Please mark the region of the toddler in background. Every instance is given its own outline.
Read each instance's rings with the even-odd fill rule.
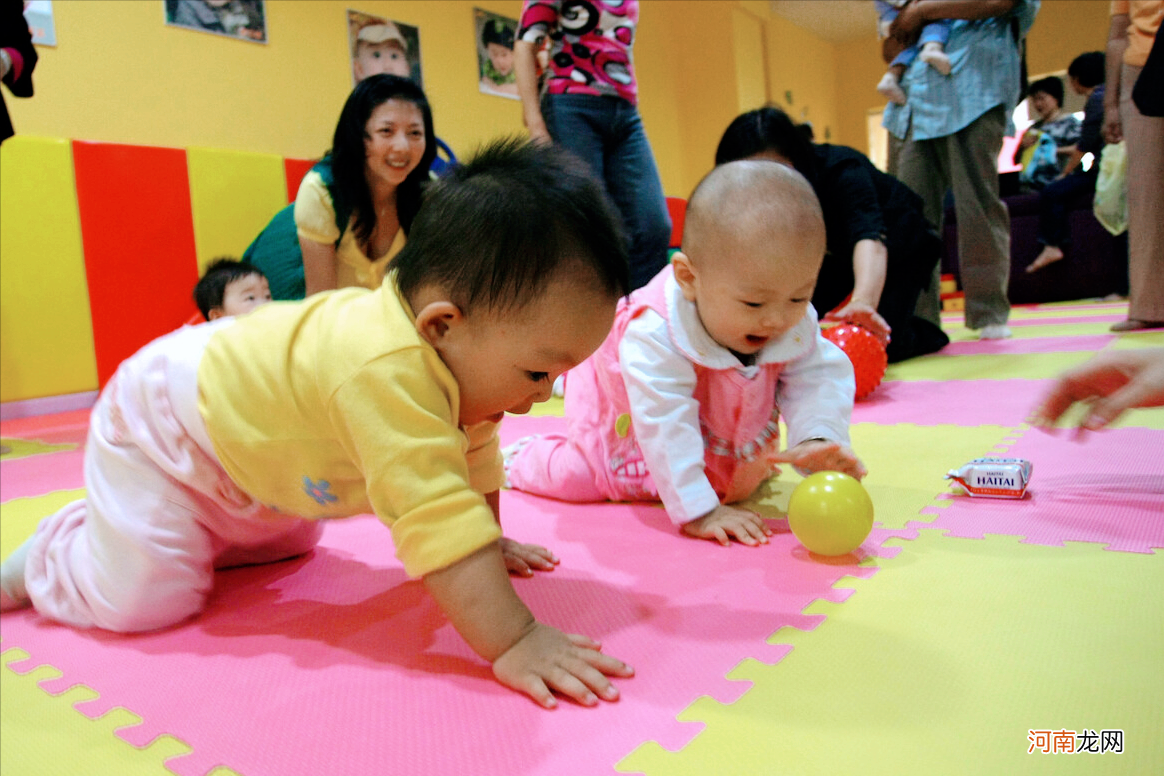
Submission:
[[[915,58],[919,58],[943,75],[949,75],[951,68],[951,63],[944,50],[949,34],[951,21],[945,20],[926,24],[917,43],[904,49],[894,58],[877,86],[877,91],[895,104],[906,105],[906,95],[901,86],[901,79],[905,71]],[[912,0],[875,0],[879,18],[879,34],[883,38],[888,36],[889,29],[899,10]]]
[[[86,496],[42,521],[34,535],[0,564],[0,610],[31,604],[45,617],[74,626],[129,632],[167,627],[201,611],[214,585],[214,568],[284,559],[310,550],[320,538],[322,520],[374,512],[388,527],[405,572],[420,579],[461,636],[492,665],[497,680],[553,708],[555,690],[589,706],[618,696],[607,675],[631,676],[630,666],[599,651],[598,642],[541,624],[517,596],[506,571],[556,563],[547,550],[502,539],[497,495],[504,478],[496,428],[505,412],[524,413],[548,397],[554,377],[584,360],[603,342],[629,281],[626,252],[613,206],[584,166],[560,148],[508,142],[487,147],[476,159],[430,185],[406,245],[379,289],[346,288],[175,331],[147,346],[122,364],[94,406],[85,453]]]
[[[796,170],[768,161],[738,161],[716,167],[694,190],[687,209],[682,249],[649,284],[620,303],[613,331],[596,354],[570,373],[565,392],[566,435],[543,435],[522,439],[505,450],[507,484],[516,489],[569,501],[661,500],[672,522],[689,536],[754,545],[766,543],[770,530],[758,514],[732,504],[747,498],[773,474],[773,464],[786,461],[806,470],[838,470],[859,478],[867,471],[849,447],[849,424],[854,394],[854,377],[849,357],[823,337],[810,301],[825,249],[825,231],[820,206],[809,184]],[[779,418],[782,414],[788,426],[789,448],[779,453]]]
[[[242,315],[272,300],[268,281],[263,272],[256,267],[228,257],[214,259],[196,285],[193,292],[194,301],[205,320],[212,321],[222,317]]]

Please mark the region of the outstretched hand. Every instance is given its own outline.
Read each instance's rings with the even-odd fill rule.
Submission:
[[[833,441],[808,440],[788,449],[769,456],[769,463],[790,463],[795,466],[811,472],[822,471],[838,471],[860,480],[868,473],[866,468],[850,447]]]
[[[733,538],[746,545],[757,546],[768,542],[767,537],[774,532],[761,517],[752,511],[730,505],[721,504],[710,513],[682,525],[681,529],[684,534],[696,538],[716,540],[723,546],[729,546]]]
[[[1077,437],[1088,431],[1099,430],[1109,425],[1129,408],[1164,406],[1164,347],[1133,350],[1105,351],[1089,361],[1062,374],[1041,401],[1028,420],[1034,426],[1050,431],[1061,417],[1076,403],[1088,404],[1088,411],[1075,432]]]
[[[521,543],[503,536],[499,541],[499,546],[508,572],[522,577],[532,577],[535,570],[546,571],[552,571],[560,561],[551,551],[544,547],[537,545]]]
[[[825,315],[825,321],[841,321],[846,323],[859,325],[870,331],[884,346],[889,344],[891,332],[891,327],[872,305],[859,301],[851,301],[843,307]]]
[[[585,706],[595,706],[599,700],[614,701],[619,697],[618,689],[609,681],[608,676],[631,677],[634,673],[633,668],[616,658],[603,654],[599,643],[583,635],[565,633],[535,621],[521,638],[493,662],[493,674],[502,684],[528,695],[546,709],[555,708],[558,703],[555,691]]]

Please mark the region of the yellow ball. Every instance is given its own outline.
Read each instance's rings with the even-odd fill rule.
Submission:
[[[874,512],[871,499],[860,482],[847,474],[831,471],[821,471],[808,476],[794,490],[789,501],[788,520],[791,531],[806,549],[814,553],[827,556],[845,555],[858,547],[871,532]]]

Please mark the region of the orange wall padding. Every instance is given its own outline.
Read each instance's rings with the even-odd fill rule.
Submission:
[[[302,179],[315,163],[316,165],[317,160],[308,160],[293,158],[285,158],[284,163],[287,185],[287,194],[289,203],[295,200]]]
[[[186,152],[180,149],[74,141],[73,150],[78,202],[94,336],[99,384],[104,385],[122,360],[153,339],[180,326],[196,311],[191,292],[198,278]]]

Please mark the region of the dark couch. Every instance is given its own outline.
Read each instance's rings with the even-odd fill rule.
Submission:
[[[1126,295],[1128,287],[1126,234],[1114,237],[1096,220],[1092,212],[1090,195],[1080,196],[1073,204],[1069,214],[1070,244],[1064,249],[1065,258],[1032,274],[1027,274],[1024,269],[1041,251],[1037,236],[1039,213],[1039,198],[1037,194],[1015,194],[1003,198],[1011,217],[1011,263],[1009,297],[1012,304],[1031,304],[1101,297],[1114,293]],[[942,273],[958,276],[957,222],[952,206],[945,209]]]

